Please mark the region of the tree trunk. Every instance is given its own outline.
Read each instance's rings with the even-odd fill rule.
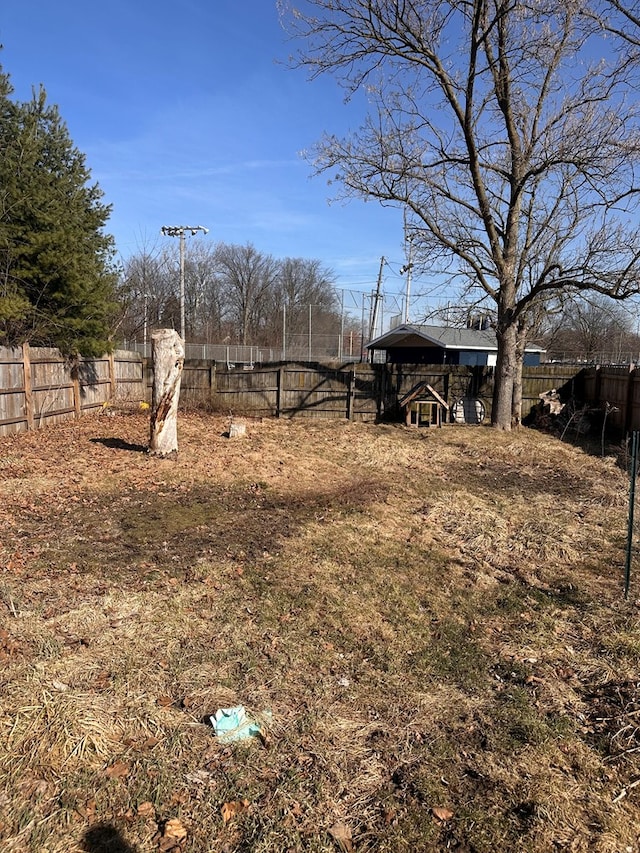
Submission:
[[[177,430],[177,413],[180,391],[180,386],[184,360],[184,344],[178,333],[172,329],[163,329],[152,332],[153,385],[149,453],[161,457],[176,456],[178,451]]]
[[[496,369],[495,375],[491,423],[493,427],[504,430],[511,430],[511,421],[515,378],[517,373],[516,358],[516,345],[517,335],[516,326],[512,323],[501,329],[496,330],[498,346]]]
[[[517,428],[521,426],[522,412],[523,378],[522,373],[523,362],[521,353],[516,353],[516,368],[514,378],[512,406],[512,426]]]
[[[516,427],[520,427],[522,418],[523,378],[523,367],[526,342],[526,337],[527,329],[519,326],[517,334],[515,354],[515,369],[512,404],[512,425]]]

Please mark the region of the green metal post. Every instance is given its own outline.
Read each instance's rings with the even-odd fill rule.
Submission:
[[[635,430],[632,434],[631,455],[630,492],[629,504],[628,531],[625,571],[625,585],[624,594],[625,600],[628,599],[630,583],[631,562],[634,518],[635,492],[638,456],[638,443],[639,433]]]

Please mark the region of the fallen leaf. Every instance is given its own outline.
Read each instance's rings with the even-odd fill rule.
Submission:
[[[95,799],[91,799],[84,805],[80,804],[76,805],[76,811],[82,818],[90,820],[96,815],[97,808]]]
[[[555,670],[558,677],[564,680],[569,680],[575,676],[575,671],[569,667],[565,668],[561,667]]]
[[[397,811],[393,808],[389,808],[384,811],[384,818],[385,824],[389,825],[393,824],[396,820],[397,816]]]
[[[174,701],[172,697],[166,696],[161,696],[157,698],[157,704],[162,707],[169,707],[173,705]]]
[[[178,841],[184,840],[188,834],[186,829],[179,819],[175,818],[166,822],[164,829],[163,837],[169,837],[174,838]]]
[[[105,770],[105,775],[111,778],[123,778],[127,776],[130,770],[129,765],[122,762],[116,762]]]
[[[350,828],[345,824],[341,822],[338,822],[329,829],[329,833],[337,843],[342,853],[353,853],[354,848],[352,841],[352,834]]]
[[[190,801],[190,797],[189,793],[186,789],[182,791],[172,793],[170,800],[170,805],[183,805]]]
[[[445,821],[450,820],[454,816],[454,812],[447,808],[443,807],[435,807],[431,809],[433,814],[438,820]]]
[[[207,785],[213,780],[213,774],[206,770],[200,769],[186,774],[186,780],[192,784],[201,785]]]
[[[155,806],[149,801],[140,804],[137,808],[137,814],[142,817],[155,817]]]
[[[158,840],[158,850],[162,853],[169,853],[169,851],[182,849],[181,844],[187,837],[187,831],[179,819],[172,819],[167,821],[162,830],[162,834]]]
[[[224,803],[221,809],[222,817],[225,824],[238,815],[248,810],[250,804],[246,798],[241,801],[232,801]]]
[[[111,680],[111,675],[110,671],[106,670],[102,670],[97,674],[93,684],[94,688],[99,690],[103,690],[110,686]]]

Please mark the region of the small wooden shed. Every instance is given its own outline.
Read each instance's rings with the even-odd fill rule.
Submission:
[[[435,425],[441,428],[444,416],[445,421],[450,407],[434,388],[426,382],[426,380],[418,383],[400,399],[399,404],[405,415],[405,425],[418,427]]]

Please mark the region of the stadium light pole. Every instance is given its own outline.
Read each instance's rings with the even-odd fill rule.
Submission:
[[[195,226],[162,226],[161,232],[164,236],[179,237],[180,243],[180,336],[185,343],[185,233],[188,232],[193,236],[199,232],[208,233],[209,229],[200,225]]]

